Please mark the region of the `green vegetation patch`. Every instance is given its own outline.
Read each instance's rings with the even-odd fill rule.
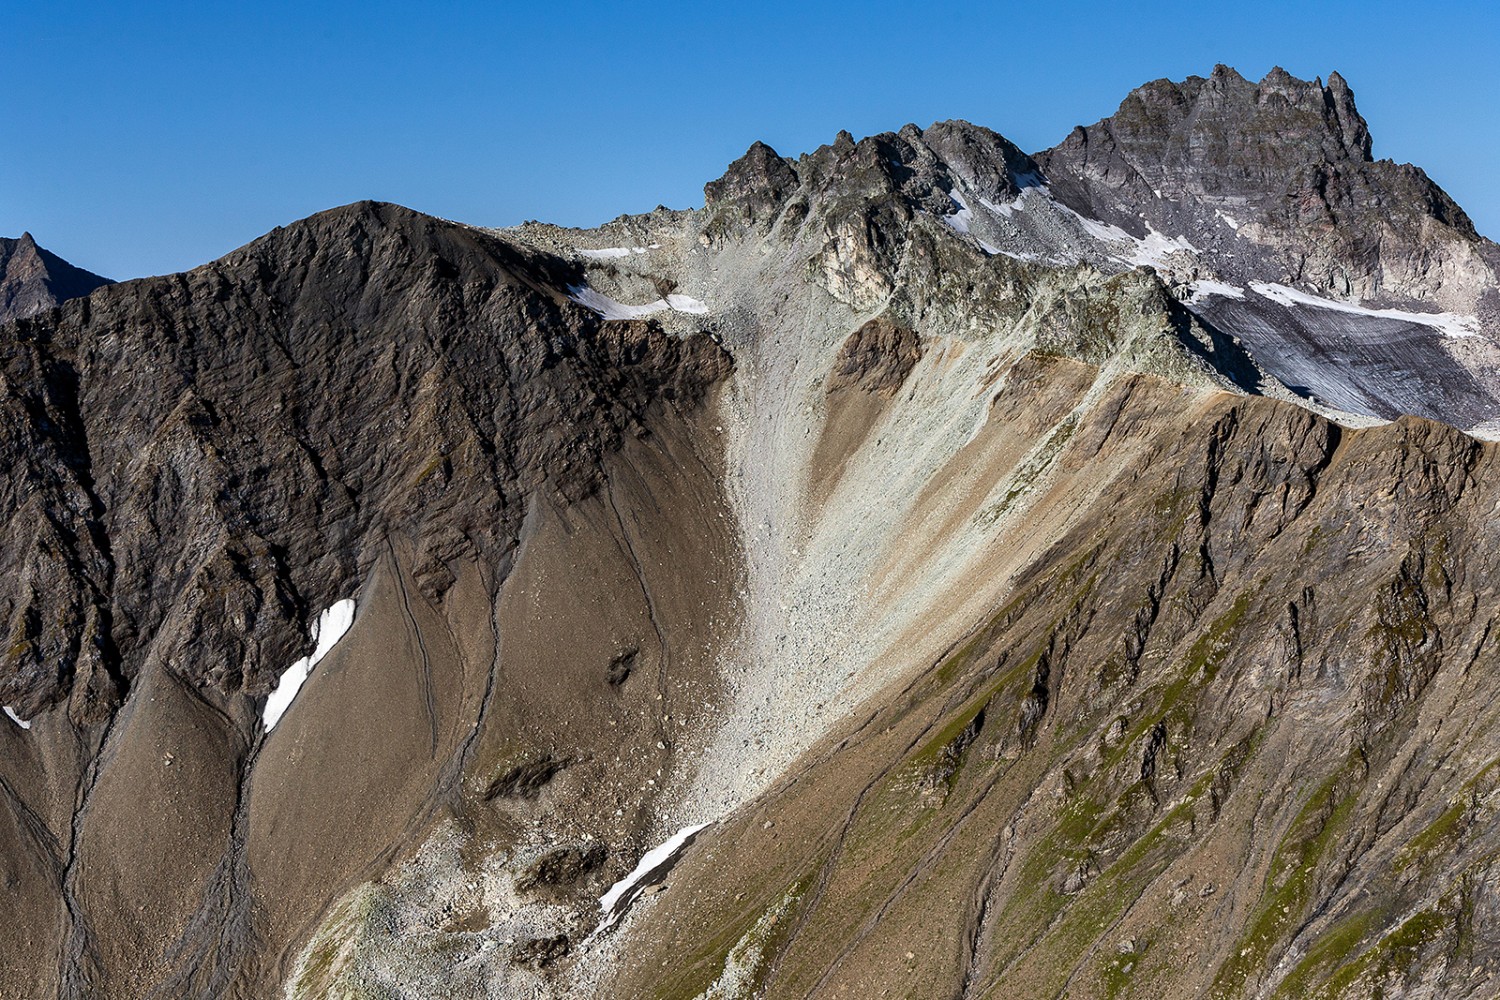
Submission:
[[[722,926],[680,962],[676,962],[657,984],[653,995],[661,1000],[730,1000],[760,995],[770,970],[771,958],[784,949],[790,940],[805,893],[812,880],[810,873],[800,878],[762,909],[746,911]]]
[[[1290,1000],[1332,1000],[1347,996],[1367,997],[1377,1000],[1386,996],[1383,983],[1394,974],[1405,975],[1415,966],[1431,943],[1439,939],[1452,922],[1436,908],[1421,911],[1404,921],[1363,952],[1356,952],[1373,922],[1373,914],[1355,914],[1337,925],[1317,943],[1279,986],[1275,995]],[[1369,989],[1355,989],[1356,983],[1369,982]]]
[[[392,917],[390,901],[385,891],[375,883],[366,883],[352,891],[339,902],[320,926],[305,949],[294,970],[288,995],[289,1000],[372,1000],[380,995],[359,980],[360,954],[370,929],[389,923]]]
[[[1273,855],[1270,877],[1245,936],[1237,944],[1235,951],[1216,976],[1213,995],[1220,998],[1241,994],[1243,983],[1264,967],[1273,947],[1302,921],[1314,890],[1316,871],[1345,825],[1357,801],[1363,770],[1358,757],[1352,756],[1343,766],[1318,786],[1298,814]]]

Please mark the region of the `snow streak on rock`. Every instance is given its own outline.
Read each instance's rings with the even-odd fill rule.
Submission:
[[[600,933],[617,923],[649,883],[648,880],[664,876],[671,868],[700,831],[709,825],[705,823],[684,827],[665,842],[645,854],[630,874],[615,884],[600,898],[601,922],[594,934]]]
[[[312,631],[316,649],[311,655],[296,661],[282,673],[276,688],[269,696],[263,712],[264,729],[269,732],[276,726],[315,667],[344,635],[353,623],[355,611],[355,600],[346,599],[336,603],[321,614]]]
[[[1250,287],[1260,295],[1287,306],[1308,306],[1378,319],[1388,319],[1430,326],[1451,338],[1469,338],[1479,336],[1477,319],[1449,313],[1424,313],[1391,308],[1387,309],[1368,308],[1357,304],[1321,298],[1282,284],[1259,282],[1251,282]]]
[[[595,312],[607,320],[627,320],[643,318],[668,310],[697,315],[708,314],[708,307],[702,302],[689,296],[675,293],[646,304],[632,305],[619,302],[585,285],[568,287],[568,295],[573,301]]]

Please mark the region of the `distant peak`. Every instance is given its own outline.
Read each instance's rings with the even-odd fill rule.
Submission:
[[[1322,90],[1325,101],[1332,110],[1344,134],[1345,141],[1352,155],[1366,162],[1372,161],[1372,142],[1367,123],[1357,109],[1353,92],[1343,76],[1335,70],[1329,74],[1327,85]]]
[[[85,295],[98,287],[112,283],[107,279],[76,267],[41,247],[27,230],[16,239],[0,239],[0,323],[32,315],[53,308],[70,299]]]
[[[1305,162],[1370,159],[1370,138],[1367,125],[1355,106],[1353,93],[1342,76],[1332,72],[1327,85],[1295,76],[1277,64],[1257,83],[1249,81],[1233,68],[1219,63],[1208,78],[1190,77],[1184,81],[1156,80],[1134,89],[1115,114],[1068,141],[1086,140],[1092,130],[1105,129],[1118,141],[1139,142],[1174,141],[1194,132],[1197,143],[1232,144],[1233,137],[1246,129],[1256,134],[1276,135],[1286,157],[1288,143],[1300,150]],[[1190,143],[1182,152],[1192,160],[1204,147]]]
[[[731,164],[722,177],[705,185],[705,203],[708,208],[724,201],[738,199],[744,203],[749,214],[754,217],[772,212],[787,193],[796,188],[798,181],[796,171],[776,150],[764,142],[756,141],[742,156]]]
[[[1245,82],[1245,78],[1234,68],[1225,64],[1220,63],[1215,65],[1210,75],[1210,79],[1222,81],[1229,80]]]
[[[1298,93],[1322,88],[1318,81],[1308,82],[1295,77],[1277,64],[1260,81],[1257,88],[1263,96],[1268,93],[1275,93],[1286,97],[1294,101]]]

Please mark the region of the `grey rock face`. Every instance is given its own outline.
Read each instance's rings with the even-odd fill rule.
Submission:
[[[1465,213],[1417,167],[1372,160],[1370,132],[1344,79],[1334,72],[1326,85],[1298,80],[1277,68],[1256,85],[1221,65],[1207,78],[1191,77],[1180,84],[1161,79],[1133,91],[1112,117],[1073,131],[1063,143],[1036,156],[1057,196],[1083,213],[1140,234],[1143,223],[1163,233],[1187,235],[1198,246],[1255,251],[1258,266],[1343,297],[1431,299],[1440,292],[1471,305],[1477,289],[1464,287],[1463,270],[1472,266],[1477,234]]]
[[[190,273],[119,285],[101,298],[18,323],[3,344],[9,454],[27,457],[7,476],[0,615],[9,626],[0,698],[32,714],[69,696],[75,676],[107,675],[117,688],[140,671],[149,645],[171,668],[218,692],[264,692],[283,665],[305,651],[311,615],[332,603],[381,553],[369,540],[400,530],[418,538],[420,587],[435,596],[452,582],[445,565],[468,553],[496,561],[516,542],[520,497],[546,483],[564,497],[586,496],[596,485],[598,455],[639,424],[638,415],[656,398],[691,406],[727,368],[727,357],[707,338],[679,340],[643,322],[605,324],[561,296],[568,268],[487,235],[388,205],[363,203],[317,215]]]
[[[1257,84],[1220,65],[1209,78],[1151,82],[1129,95],[1114,116],[1075,131],[1059,146],[1029,157],[994,132],[961,121],[853,140],[847,136],[791,162],[758,145],[707,190],[708,236],[723,240],[746,220],[783,241],[824,241],[812,265],[833,295],[862,309],[908,294],[915,283],[889,277],[912,263],[914,221],[935,218],[986,254],[1056,270],[1087,264],[1107,273],[1147,267],[1194,316],[1200,342],[1218,344],[1210,362],[1227,381],[1247,389],[1297,397],[1312,406],[1380,420],[1410,412],[1469,428],[1500,418],[1500,298],[1496,246],[1478,235],[1464,212],[1417,167],[1372,160],[1370,133],[1343,78],[1301,82],[1278,68]]]
[[[16,239],[0,238],[0,324],[50,309],[69,299],[86,295],[96,288],[110,284],[110,280],[76,267],[37,245],[29,232]]]

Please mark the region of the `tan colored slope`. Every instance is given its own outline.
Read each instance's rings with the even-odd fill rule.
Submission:
[[[4,808],[0,810],[0,885],[13,918],[0,922],[0,981],[12,984],[26,983],[36,997],[57,993],[57,963],[44,957],[59,954],[66,931],[66,914],[60,890],[68,830],[49,821],[46,791],[45,761],[33,741],[44,734],[38,726],[27,732],[13,725],[0,729],[0,792]]]
[[[729,633],[742,574],[708,421],[663,405],[599,469],[603,488],[578,501],[538,493],[516,548],[498,568],[457,561],[452,584],[437,603],[417,589],[407,543],[398,537],[372,556],[353,627],[315,670],[275,729],[256,744],[261,719],[239,704],[231,715],[158,664],[152,666],[110,732],[82,815],[70,887],[87,931],[66,943],[60,888],[71,830],[68,814],[47,815],[56,794],[38,744],[59,739],[43,719],[30,731],[0,729],[7,807],[0,833],[8,903],[27,919],[5,922],[2,962],[14,962],[4,995],[42,998],[68,994],[53,978],[53,955],[70,946],[83,954],[82,995],[126,998],[169,995],[272,996],[287,985],[313,996],[352,982],[407,982],[431,962],[430,991],[442,992],[455,955],[509,937],[482,975],[506,995],[545,976],[526,944],[560,932],[576,947],[597,920],[597,896],[663,835],[660,794],[678,787],[724,698],[715,673],[719,637]],[[368,900],[373,891],[389,904],[350,923],[347,899]],[[561,851],[599,847],[580,871],[554,863]],[[402,875],[440,854],[435,878]],[[367,940],[393,929],[400,939],[388,952]]]
[[[392,858],[404,854],[452,794],[452,773],[469,742],[486,694],[495,642],[488,628],[488,588],[478,567],[464,566],[440,609],[413,592],[405,578],[409,572],[392,552],[363,589],[357,624],[326,659],[262,747],[250,782],[245,856],[257,901],[256,933],[261,940],[278,945],[267,957],[266,989],[288,973],[295,950],[343,887],[379,874]]]
[[[946,648],[927,668],[869,698],[857,724],[839,729],[784,780],[694,848],[632,930],[635,955],[607,996],[1231,996],[1366,996],[1373,982],[1397,996],[1491,996],[1495,804],[1494,509],[1500,491],[1493,453],[1450,429],[1414,420],[1352,433],[1287,405],[1212,395],[1185,401],[1175,385],[1139,379],[1119,382],[1083,415],[1058,457],[1053,484],[995,545],[994,567],[1043,538],[1058,538],[1017,574],[1015,588],[961,628],[935,624]],[[1050,404],[1045,390],[1024,410],[1043,423]],[[1051,380],[1062,399],[1081,389]]]
[[[598,917],[596,898],[662,838],[661,797],[679,785],[696,749],[692,736],[705,730],[723,702],[714,669],[740,575],[733,537],[704,443],[705,425],[660,413],[648,433],[605,462],[603,491],[566,506],[538,498],[493,606],[494,668],[483,711],[462,716],[473,737],[449,795],[391,843],[401,845],[363,868],[317,877],[313,862],[303,862],[303,876],[324,895],[317,921],[277,933],[292,949],[282,975],[291,996],[321,996],[362,983],[369,989],[399,987],[424,995],[519,996],[543,990],[552,964],[578,948]],[[376,758],[409,771],[423,753],[382,748]],[[395,773],[369,790],[421,787],[429,777]],[[328,715],[313,727],[333,739],[349,725]],[[476,609],[443,608],[449,624],[474,623]],[[294,889],[269,887],[267,899],[296,898]],[[312,831],[318,825],[303,820],[278,829]],[[332,812],[347,819],[363,812],[352,804]],[[420,629],[430,652],[436,627]],[[369,773],[369,764],[351,765],[350,775]]]

